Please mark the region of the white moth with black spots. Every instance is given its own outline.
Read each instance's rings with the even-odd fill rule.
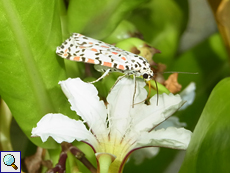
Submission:
[[[106,72],[102,76],[95,81],[94,82],[98,81],[104,77],[110,72],[114,72],[115,71],[120,72],[126,75],[134,75],[134,77],[142,76],[147,82],[152,78],[154,74],[150,67],[148,61],[143,57],[121,49],[114,46],[92,38],[77,33],[73,33],[73,35],[64,42],[61,46],[57,47],[56,52],[61,57],[69,60],[95,64],[95,69],[100,72]]]

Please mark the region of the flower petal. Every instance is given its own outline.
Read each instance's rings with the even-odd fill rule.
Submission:
[[[134,158],[135,162],[135,164],[141,164],[144,160],[146,158],[151,158],[158,154],[158,153],[160,149],[159,147],[148,147],[146,148],[142,148],[134,151],[131,156]],[[186,123],[183,123],[179,122],[179,118],[174,116],[171,116],[165,121],[156,127],[155,130],[165,128],[165,129],[169,127],[182,127],[186,126]]]
[[[155,156],[159,153],[160,149],[159,147],[148,147],[144,148],[141,148],[137,150],[134,151],[131,155],[131,157],[135,160],[135,164],[138,165],[142,163],[146,158],[150,159]]]
[[[192,104],[195,98],[195,92],[196,86],[194,82],[191,82],[180,94],[180,96],[183,98],[181,99],[187,102],[180,108],[180,110],[184,110],[185,109],[190,105]]]
[[[142,133],[137,142],[137,146],[147,146],[164,147],[176,149],[187,149],[189,143],[191,138],[192,132],[183,128],[182,128],[168,127],[170,128],[151,131],[149,134],[148,132]]]
[[[159,95],[158,106],[156,103],[157,97],[156,95],[150,99],[151,105],[148,106],[142,105],[142,107],[139,111],[134,118],[133,124],[135,124],[134,130],[135,128],[136,130],[137,131],[148,131],[152,129],[164,121],[176,111],[180,108],[183,103],[183,102],[179,95],[174,95],[171,93],[168,95],[164,93],[161,95]]]
[[[66,116],[61,114],[53,114],[49,113],[51,114],[47,114],[37,123],[37,127],[32,129],[32,137],[39,136],[40,136],[43,142],[45,142],[48,138],[50,135],[56,142],[60,143],[65,141],[70,143],[74,141],[75,139],[79,141],[84,141],[92,143],[96,142],[94,137],[86,128],[82,121],[77,121]]]
[[[134,90],[134,88],[136,88],[134,103],[138,103],[143,101],[147,96],[147,93],[145,89],[144,90],[145,83],[144,81],[140,79],[136,79],[136,87],[135,87],[135,83],[133,79],[127,78],[122,78],[115,86],[110,93],[107,98],[108,104],[109,102],[108,106],[109,114],[108,112],[109,118],[109,122],[111,133],[116,136],[114,133],[116,133],[116,132],[122,136],[130,129],[130,125],[132,118],[130,115],[133,110],[134,110],[142,104],[140,104],[134,105],[134,109],[132,106],[133,102]]]
[[[108,134],[107,126],[106,125],[107,111],[103,101],[99,101],[99,97],[97,96],[98,92],[94,86],[93,84],[83,82],[80,78],[73,79],[69,78],[69,79],[59,82],[63,91],[71,104],[71,109],[75,111],[86,122],[93,131],[96,135],[96,133],[100,134],[105,133],[103,134]]]
[[[165,121],[156,127],[155,130],[163,128],[165,128],[165,129],[169,127],[185,127],[187,124],[183,122],[180,122],[178,117],[172,116],[170,117]]]

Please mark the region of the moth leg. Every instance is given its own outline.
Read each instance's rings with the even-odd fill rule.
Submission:
[[[118,78],[114,84],[111,88],[109,92],[110,94],[111,91],[121,79],[127,76],[129,74],[125,74],[125,75],[118,77]]]
[[[136,91],[136,77],[137,76],[133,75],[134,85],[134,90],[132,102],[132,108],[134,108],[134,102]]]
[[[109,69],[107,69],[102,76],[97,79],[97,80],[90,82],[88,83],[92,83],[90,84],[97,82],[105,77],[111,70]]]

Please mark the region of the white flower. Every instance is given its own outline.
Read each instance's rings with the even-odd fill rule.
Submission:
[[[147,148],[143,148],[132,153],[132,155],[131,155],[137,165],[142,163],[146,158],[150,158],[149,159],[155,156],[159,153],[159,147],[149,147]],[[178,110],[183,110],[187,108],[188,106],[192,104],[195,98],[195,92],[196,86],[194,82],[191,82],[180,94],[181,97],[184,102],[185,100],[185,102],[181,108]],[[156,129],[166,128],[171,127],[185,127],[187,123],[179,122],[179,118],[174,116],[172,116],[155,128]]]
[[[184,110],[185,109],[190,105],[192,104],[195,98],[195,92],[196,86],[194,82],[191,82],[180,94],[181,98],[186,101],[184,105],[180,108],[180,110]]]
[[[165,129],[160,129],[156,130],[156,127],[172,115],[176,111],[180,108],[183,103],[179,95],[167,94],[159,95],[158,106],[156,103],[157,100],[155,96],[150,99],[150,105],[147,105],[142,102],[147,96],[147,92],[144,88],[145,84],[143,80],[137,78],[136,92],[134,102],[139,103],[132,108],[134,89],[134,83],[132,79],[126,78],[121,79],[112,90],[107,98],[108,104],[106,108],[104,102],[99,100],[97,89],[92,84],[86,83],[77,78],[78,79],[68,79],[65,81],[60,82],[63,91],[71,104],[71,109],[75,111],[84,121],[84,122],[71,119],[64,115],[60,114],[47,114],[38,122],[37,127],[32,129],[32,136],[40,136],[44,143],[50,135],[52,137],[59,143],[64,141],[69,142],[76,140],[85,142],[91,145],[98,156],[101,153],[107,153],[116,157],[115,159],[109,168],[110,172],[117,172],[123,168],[123,165],[131,152],[139,148],[147,147],[151,146],[156,147],[164,147],[178,149],[186,149],[190,141],[191,136],[191,132],[183,128],[169,127]],[[90,128],[88,130],[85,125],[86,125]]]
[[[159,153],[160,149],[159,147],[149,147],[145,148],[142,148],[133,152],[131,156],[134,160],[135,164],[139,165],[140,164],[146,159],[150,159],[157,155]],[[163,128],[165,129],[169,127],[185,127],[187,123],[179,122],[179,118],[174,116],[172,116],[170,117],[155,128],[155,130],[161,129]]]

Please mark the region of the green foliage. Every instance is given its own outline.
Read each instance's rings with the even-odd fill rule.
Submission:
[[[57,3],[54,1],[25,2],[27,1],[4,1],[6,0],[0,2],[0,12],[2,28],[0,31],[1,38],[0,45],[1,49],[0,58],[0,74],[1,78],[0,85],[0,92],[3,99],[9,107],[14,117],[21,128],[28,137],[31,135],[31,129],[36,126],[36,122],[45,114],[49,112],[61,112],[71,114],[68,104],[58,85],[58,81],[66,79],[63,61],[57,58],[54,51],[57,44],[61,44],[61,37],[57,37],[61,34],[60,20],[57,8]],[[30,139],[37,144],[42,145],[41,141],[37,138]],[[46,145],[49,147],[53,147],[55,143],[51,143]]]
[[[46,113],[61,113],[78,120],[77,114],[70,110],[70,106],[60,87],[57,83],[70,77],[80,77],[86,81],[91,81],[102,75],[94,70],[92,66],[63,60],[55,52],[56,48],[75,31],[94,38],[114,43],[121,41],[119,36],[139,32],[144,36],[144,41],[160,50],[163,53],[154,55],[154,61],[167,64],[169,71],[198,72],[198,75],[191,75],[179,74],[179,81],[184,87],[194,80],[196,84],[196,98],[193,105],[184,110],[177,113],[181,120],[187,123],[187,129],[193,130],[196,125],[192,141],[190,145],[183,165],[180,172],[224,172],[230,169],[228,156],[230,151],[229,144],[229,130],[228,126],[229,120],[229,94],[228,90],[230,83],[229,78],[222,80],[215,88],[210,96],[210,92],[219,81],[229,75],[229,66],[228,57],[219,34],[214,34],[193,48],[178,55],[178,47],[181,36],[186,27],[188,19],[188,1],[180,0],[169,1],[163,0],[105,0],[99,1],[87,0],[72,0],[68,1],[56,0],[24,1],[8,0],[1,0],[0,5],[0,21],[1,25],[0,34],[0,95],[9,107],[14,118],[23,132],[34,145],[55,150],[49,150],[49,157],[56,163],[60,151],[59,145],[50,138],[45,144],[38,138],[30,138],[31,130]],[[163,172],[177,152],[167,149],[163,149],[158,156],[138,166],[134,164],[132,159],[124,168],[124,172],[144,172]],[[95,84],[99,90],[100,96],[104,99],[120,74],[111,74],[101,81]],[[1,111],[0,127],[6,122],[8,128],[9,120],[4,119]],[[132,46],[124,41],[128,50]],[[29,150],[26,145],[19,150]],[[197,126],[196,124],[203,109],[202,115]],[[162,92],[169,92],[161,87]],[[87,147],[80,145],[82,150]],[[87,157],[93,156],[92,152]],[[4,129],[7,134],[9,130]],[[70,158],[71,162],[75,159]],[[205,104],[209,97],[209,101]]]
[[[218,83],[218,84],[213,90],[202,113],[198,123],[194,131],[193,137],[187,150],[185,160],[179,173],[193,173],[206,172],[213,173],[218,172],[225,173],[229,172],[229,164],[230,160],[229,156],[230,152],[230,135],[229,137],[230,129],[229,125],[230,119],[229,113],[230,111],[230,94],[229,90],[230,84],[230,79],[229,77]]]

